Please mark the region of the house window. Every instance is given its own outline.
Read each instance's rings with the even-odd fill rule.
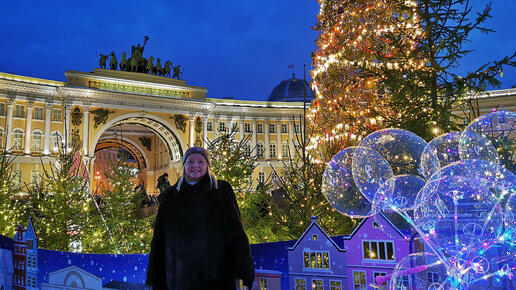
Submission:
[[[4,144],[4,129],[0,127],[0,148],[3,148]]]
[[[12,186],[15,188],[20,188],[22,184],[22,174],[21,170],[15,170],[13,171],[13,175]]]
[[[39,131],[34,131],[32,134],[32,150],[35,151],[41,151],[42,149],[42,144],[43,134]]]
[[[21,129],[15,129],[13,133],[13,150],[22,150],[23,146],[24,133],[23,132]]]
[[[0,116],[5,116],[5,105],[6,104],[2,103],[0,105]]]
[[[300,278],[296,278],[295,281],[295,289],[298,290],[306,290],[306,284],[305,279]]]
[[[276,125],[274,124],[269,124],[269,133],[276,133]]]
[[[62,138],[61,134],[57,131],[56,131],[51,134],[52,144],[53,151],[58,151],[60,149],[60,145],[62,140]]]
[[[400,277],[401,279],[401,285],[402,283],[403,287],[406,287],[403,289],[408,289],[410,288],[409,279],[409,275],[404,275]]]
[[[315,279],[313,280],[312,281],[312,289],[315,290],[323,290],[323,280],[319,279]]]
[[[268,279],[264,278],[260,278],[260,290],[266,290],[270,289],[268,287]]]
[[[251,155],[251,144],[247,143],[246,145],[245,143],[245,155],[246,157],[250,157]]]
[[[257,133],[263,133],[263,124],[257,124]]]
[[[306,251],[308,252],[304,252],[304,268],[311,269],[329,269],[329,253],[327,252],[313,251]]]
[[[394,251],[393,242],[385,241],[363,241],[363,258],[367,260],[375,260],[394,261]]]
[[[289,147],[288,143],[286,143],[286,142],[282,144],[282,157],[285,158],[289,158],[287,157],[291,154],[289,154]]]
[[[238,122],[233,122],[231,126],[232,127],[231,131],[234,132],[239,132]]]
[[[388,274],[384,272],[375,272],[373,273],[374,279],[374,283],[376,283],[376,278],[379,276],[385,276]],[[379,285],[387,285],[387,281],[385,281],[381,284]]]
[[[207,131],[212,132],[213,130],[213,123],[212,121],[208,121],[207,124],[206,129],[207,127]]]
[[[43,120],[43,107],[35,107],[34,112],[34,114],[33,119],[38,120]]]
[[[37,170],[32,170],[31,173],[31,183],[35,185],[40,183],[42,179],[42,175],[41,171]]]
[[[23,118],[25,116],[24,113],[24,109],[25,109],[23,105],[17,105],[16,104],[15,109],[14,117]]]
[[[52,120],[55,121],[62,121],[62,110],[58,108],[54,108],[53,111],[53,116]]]
[[[226,123],[224,122],[220,122],[219,125],[219,131],[222,132],[226,132]]]
[[[366,286],[366,275],[365,271],[353,271],[354,287],[354,289],[361,289]]]
[[[377,222],[373,222],[373,228],[379,228],[379,226]]]
[[[246,122],[244,125],[245,134],[246,133],[250,133],[251,131],[251,124]]]
[[[312,240],[315,241],[319,240],[318,239],[318,235],[316,234],[315,234],[312,236]]]
[[[281,133],[288,133],[287,124],[281,124]]]
[[[259,172],[259,177],[258,179],[259,183],[264,184],[265,182],[265,173],[263,172]]]
[[[330,283],[330,290],[342,290],[342,281],[338,280],[331,280]]]
[[[295,133],[300,133],[300,124],[295,124]]]
[[[427,278],[429,283],[439,283],[439,277],[438,273],[434,272],[427,272]]]
[[[263,158],[264,156],[264,147],[263,143],[258,143],[257,146],[257,157],[259,158]]]
[[[270,146],[270,158],[276,158],[276,145],[273,143],[271,143]]]

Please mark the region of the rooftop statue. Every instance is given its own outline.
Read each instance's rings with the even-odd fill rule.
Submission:
[[[106,69],[106,65],[107,59],[109,55],[105,55],[101,53],[100,56],[99,61],[99,65],[101,69]]]
[[[180,65],[176,65],[178,66],[174,67],[174,73],[172,78],[176,78],[176,76],[179,81],[180,77],[180,74],[182,74],[184,70],[184,67],[182,71],[181,72]]]
[[[110,65],[110,69],[113,70],[117,70],[117,68],[118,62],[116,58],[115,53],[113,50],[110,55],[111,55]]]

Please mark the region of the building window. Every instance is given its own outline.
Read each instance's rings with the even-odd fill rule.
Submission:
[[[287,124],[281,124],[281,133],[288,133],[288,129]]]
[[[269,133],[276,133],[276,125],[274,124],[269,124]]]
[[[31,183],[35,185],[40,183],[42,180],[42,175],[41,171],[37,170],[32,170],[31,173]]]
[[[239,132],[238,122],[233,122],[231,125],[231,132]]]
[[[300,133],[300,124],[295,124],[295,133]]]
[[[208,121],[207,124],[206,129],[207,127],[207,131],[212,132],[213,130],[213,125],[212,121]]]
[[[13,150],[22,150],[23,148],[23,144],[24,134],[22,130],[20,129],[15,129],[13,133]]]
[[[32,134],[32,150],[35,151],[41,151],[42,149],[42,144],[43,134],[39,131],[34,131]]]
[[[268,279],[264,278],[260,278],[260,290],[266,290],[270,289],[268,287]]]
[[[342,281],[338,280],[331,280],[330,283],[330,290],[342,290]]]
[[[265,182],[265,173],[263,172],[259,172],[259,177],[258,179],[259,183],[264,184]]]
[[[315,290],[323,290],[323,280],[319,279],[315,279],[313,280],[312,281],[312,289]]]
[[[394,261],[394,251],[393,242],[383,241],[363,241],[363,255],[364,259],[369,260],[383,260]]]
[[[17,105],[16,104],[15,109],[14,117],[23,118],[25,116],[24,111],[25,109],[23,105]]]
[[[0,127],[0,148],[3,148],[5,142],[4,141],[4,129]]]
[[[287,144],[286,142],[282,144],[282,157],[284,158],[288,158],[290,154],[289,153],[289,147],[288,142]]]
[[[62,140],[62,138],[61,134],[57,131],[56,131],[51,134],[52,143],[52,147],[53,151],[58,151],[60,149],[60,145]]]
[[[410,289],[409,279],[409,275],[404,275],[400,277],[401,279],[401,285],[402,283],[403,287],[406,287],[403,289]]]
[[[276,145],[273,143],[271,143],[270,146],[270,158],[276,158]]]
[[[305,279],[297,278],[295,280],[295,289],[298,290],[306,290],[306,284]]]
[[[250,157],[251,155],[251,144],[247,143],[245,145],[245,155],[246,157]]]
[[[12,186],[15,188],[20,188],[22,184],[22,171],[20,170],[14,170],[13,173],[13,177]]]
[[[246,122],[244,125],[245,134],[246,133],[251,133],[251,124]]]
[[[33,119],[38,120],[43,120],[43,107],[35,107],[34,110]]]
[[[263,143],[258,143],[257,146],[257,157],[259,158],[263,158],[264,156],[264,147]]]
[[[374,283],[376,283],[376,278],[379,276],[385,276],[388,274],[384,272],[374,272],[373,275],[374,279]],[[387,281],[385,281],[381,284],[379,285],[387,285]]]
[[[361,289],[366,286],[366,275],[365,271],[353,271],[354,287],[354,289]]]
[[[226,132],[226,123],[224,122],[220,122],[219,125],[219,132]]]
[[[259,123],[258,125],[257,123],[257,133],[263,133],[263,124]]]
[[[62,121],[62,110],[58,108],[54,108],[53,111],[53,119],[51,120],[56,121]]]
[[[316,234],[315,234],[312,236],[312,240],[315,241],[319,240],[318,239],[318,235]]]
[[[311,269],[325,269],[325,270],[329,269],[329,253],[327,252],[313,251],[306,251],[308,252],[304,252],[304,268]]]
[[[427,278],[429,283],[439,283],[439,277],[438,273],[434,272],[427,272]]]
[[[5,116],[5,105],[6,104],[2,103],[0,105],[0,116]]]

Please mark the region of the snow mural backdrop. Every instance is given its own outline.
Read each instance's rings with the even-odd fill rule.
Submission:
[[[447,133],[427,143],[415,134],[401,129],[387,129],[374,132],[362,140],[359,146],[347,148],[335,155],[329,163],[323,176],[322,192],[333,207],[343,214],[353,218],[378,217],[381,212],[400,228],[410,228],[415,236],[419,235],[425,243],[426,251],[409,255],[400,262],[391,275],[376,277],[376,285],[390,279],[389,289],[467,289],[485,284],[489,278],[505,289],[515,289],[516,251],[514,232],[516,228],[516,181],[514,161],[516,146],[516,112],[496,111],[477,118],[462,132]],[[438,282],[428,278],[429,273],[436,273],[445,278]]]

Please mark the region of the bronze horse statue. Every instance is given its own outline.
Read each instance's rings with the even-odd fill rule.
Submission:
[[[165,62],[164,72],[163,76],[166,77],[167,77],[168,74],[168,77],[171,77],[172,66],[172,62],[168,61]]]
[[[110,55],[111,56],[110,63],[110,69],[112,70],[116,70],[117,68],[118,63],[116,58],[115,53],[113,50]]]

